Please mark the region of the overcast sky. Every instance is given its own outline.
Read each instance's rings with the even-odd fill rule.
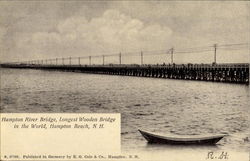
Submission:
[[[120,52],[125,53],[130,51],[163,50],[167,50],[172,47],[176,49],[204,46],[210,46],[215,43],[222,44],[249,43],[250,35],[250,2],[237,2],[227,1],[207,2],[187,1],[183,2],[173,1],[134,1],[92,1],[65,1],[0,1],[0,57],[1,61],[17,61],[35,59],[54,58],[96,55]],[[218,61],[225,62],[235,61],[238,62],[249,62],[249,49],[242,51],[235,50],[230,53],[226,53],[218,50]],[[213,57],[211,52],[208,52],[189,56],[188,54],[178,55],[175,58],[177,62],[201,62],[206,61],[211,62]]]

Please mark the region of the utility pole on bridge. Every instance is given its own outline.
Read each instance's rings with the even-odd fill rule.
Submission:
[[[89,65],[91,65],[91,56],[89,56]]]
[[[216,65],[216,60],[217,54],[216,56],[217,52],[217,44],[214,44],[214,62]]]
[[[143,65],[143,52],[141,50],[141,65]]]
[[[103,54],[103,66],[105,63],[105,56]]]
[[[121,57],[121,53],[120,51],[119,58],[119,62],[121,66],[121,60],[122,62]]]
[[[175,63],[174,62],[173,60],[174,48],[172,48],[170,49],[171,55],[171,64]]]

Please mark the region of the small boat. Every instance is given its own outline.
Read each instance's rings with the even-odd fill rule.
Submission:
[[[168,144],[172,144],[189,145],[193,145],[191,144],[200,145],[211,145],[215,144],[219,141],[224,137],[228,135],[222,135],[224,134],[219,135],[207,136],[199,136],[181,137],[164,136],[162,135],[153,133],[145,131],[138,129],[138,130],[142,135],[148,142],[149,143],[155,143]]]

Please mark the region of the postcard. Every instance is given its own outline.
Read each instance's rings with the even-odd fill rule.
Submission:
[[[249,78],[250,42],[250,1],[121,1],[105,0],[101,1],[77,0],[0,0],[0,100],[1,144],[0,157],[4,161],[117,161],[249,161],[250,157],[250,101]]]

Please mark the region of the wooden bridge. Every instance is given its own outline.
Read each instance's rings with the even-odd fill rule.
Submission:
[[[5,68],[18,68],[33,69],[56,70],[65,71],[86,73],[115,75],[132,76],[142,77],[165,78],[172,79],[195,80],[204,81],[223,82],[232,83],[245,84],[249,85],[249,63],[231,63],[217,64],[217,58],[218,50],[227,50],[231,51],[240,50],[244,50],[244,52],[249,52],[249,43],[240,43],[238,44],[220,44],[222,45],[215,44],[212,46],[208,46],[193,48],[181,49],[177,49],[172,48],[168,50],[156,51],[150,51],[126,53],[112,54],[106,55],[102,55],[79,57],[57,58],[53,59],[35,60],[8,63],[0,64],[0,67]],[[175,54],[184,54],[201,53],[203,52],[212,52],[210,53],[214,60],[211,64],[175,64],[174,57]],[[169,55],[171,59],[169,64],[164,63],[160,65],[144,64],[144,56],[154,56],[157,55]],[[123,64],[122,58],[127,56],[140,56],[140,65],[136,64]],[[118,58],[118,64],[108,64],[105,60],[109,57],[113,57]],[[92,58],[97,58],[102,60],[102,64],[96,65],[92,64]],[[88,59],[88,63],[83,64],[82,60]],[[164,59],[163,62],[167,62]]]
[[[176,79],[190,80],[205,81],[222,82],[244,84],[249,85],[249,63],[235,64],[215,64],[217,63],[211,64],[173,64],[151,65],[128,65],[122,64],[114,65],[116,64],[102,65],[67,65],[45,64],[24,64],[22,63],[18,64],[14,64],[8,63],[10,64],[1,64],[1,68],[19,68],[32,69],[55,70],[73,72],[100,74],[116,75],[129,76],[146,77]]]

